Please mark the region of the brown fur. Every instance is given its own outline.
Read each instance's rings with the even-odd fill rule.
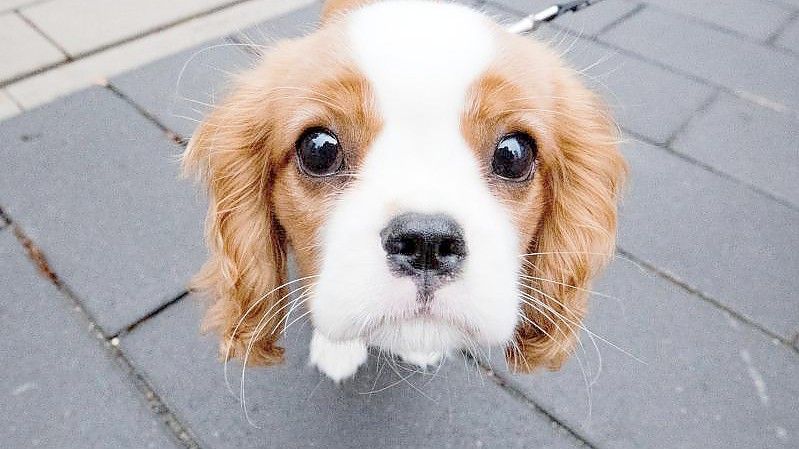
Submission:
[[[363,153],[380,127],[369,86],[360,75],[350,70],[345,56],[332,44],[341,31],[336,25],[307,37],[279,44],[258,67],[240,76],[234,84],[232,91],[195,132],[184,158],[185,169],[200,176],[209,186],[209,206],[207,228],[210,257],[192,285],[214,300],[206,318],[206,327],[222,335],[222,356],[243,357],[251,345],[247,362],[269,364],[281,361],[283,350],[276,345],[289,289],[282,287],[286,280],[286,247],[294,248],[301,276],[316,272],[317,232],[327,212],[330,190],[340,188],[347,178],[342,177],[329,181],[312,180],[300,174],[294,160],[294,144],[304,129],[314,126],[325,126],[336,133],[347,151],[347,167],[356,170]]]
[[[248,362],[269,364],[281,361],[283,350],[276,345],[286,300],[286,248],[294,249],[301,277],[318,273],[318,233],[328,214],[330,197],[346,187],[351,179],[345,176],[316,181],[300,174],[294,158],[294,143],[305,128],[322,125],[336,132],[345,150],[347,172],[355,172],[382,124],[369,86],[339,46],[344,24],[328,20],[366,2],[360,1],[333,1],[326,3],[324,16],[329,23],[312,35],[278,44],[258,67],[238,77],[231,93],[212,113],[193,136],[185,157],[186,170],[200,175],[209,186],[208,241],[211,254],[194,285],[214,300],[207,317],[207,326],[222,335],[222,355],[243,357],[251,344]],[[525,275],[549,280],[522,279],[528,293],[546,306],[525,306],[524,313],[534,324],[520,322],[516,334],[516,348],[507,350],[508,363],[518,371],[530,371],[539,366],[558,368],[573,349],[586,308],[587,288],[613,252],[616,223],[616,202],[627,169],[616,147],[617,133],[604,105],[549,49],[523,38],[496,30],[501,51],[493,66],[471,87],[462,121],[462,131],[477,157],[497,198],[512,212],[522,243],[519,253],[543,253],[525,258]],[[537,139],[540,156],[533,181],[515,185],[492,179],[490,161],[497,140],[509,132],[525,131]]]
[[[525,304],[524,311],[529,321],[522,321],[517,328],[516,346],[507,350],[508,364],[517,371],[528,372],[542,365],[557,370],[571,352],[579,334],[591,281],[603,268],[615,248],[616,220],[616,202],[626,174],[626,165],[617,149],[618,133],[606,107],[596,95],[584,87],[573,70],[564,66],[551,51],[522,37],[500,33],[499,38],[503,52],[492,67],[473,87],[463,123],[465,136],[483,161],[490,161],[490,153],[501,136],[510,132],[525,132],[535,137],[539,147],[539,161],[533,181],[520,185],[494,184],[495,194],[506,201],[515,213],[516,224],[522,239],[522,254],[540,253],[525,258],[526,293],[535,298],[535,307]]]

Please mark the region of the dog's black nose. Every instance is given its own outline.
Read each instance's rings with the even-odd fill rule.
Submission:
[[[461,227],[449,216],[441,214],[406,213],[393,218],[381,232],[381,238],[390,266],[394,272],[404,275],[445,277],[457,274],[467,254],[467,250]]]

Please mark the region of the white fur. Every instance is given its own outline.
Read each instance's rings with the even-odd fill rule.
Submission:
[[[435,351],[433,352],[411,352],[398,354],[402,360],[408,363],[424,368],[436,366],[442,360],[443,356],[442,352]]]
[[[310,356],[309,363],[317,368],[324,373],[335,382],[338,383],[353,376],[361,365],[366,361],[368,353],[367,348],[363,342],[359,340],[352,340],[341,342],[333,342],[318,332],[314,332],[312,338],[310,346]]]
[[[365,7],[348,17],[349,40],[353,57],[375,91],[384,126],[367,153],[355,187],[344,193],[334,208],[321,236],[322,252],[321,276],[310,308],[316,329],[332,341],[362,339],[368,344],[377,345],[420,365],[436,362],[443,353],[470,345],[497,345],[506,343],[511,337],[517,321],[519,302],[516,284],[519,267],[517,234],[505,209],[491,193],[475,157],[461,133],[461,121],[467,90],[486,69],[495,55],[493,33],[486,18],[467,8],[447,3],[392,1]],[[436,291],[428,317],[413,316],[419,307],[413,281],[390,274],[379,233],[394,216],[408,212],[449,214],[462,226],[469,253],[459,278]]]

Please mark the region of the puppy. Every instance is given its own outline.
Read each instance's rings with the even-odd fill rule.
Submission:
[[[289,310],[306,310],[314,327],[309,361],[336,382],[351,377],[366,360],[368,346],[377,346],[419,366],[437,363],[446,353],[475,346],[501,346],[512,369],[526,373],[540,366],[557,369],[573,349],[586,307],[586,289],[614,250],[617,198],[627,168],[616,147],[617,132],[602,103],[547,45],[511,33],[478,12],[457,4],[421,1],[336,1],[325,4],[321,28],[307,36],[276,43],[255,68],[239,76],[227,98],[215,107],[190,140],[184,166],[208,184],[210,203],[206,233],[211,256],[194,283],[212,299],[206,323],[221,335],[221,354],[252,364],[280,363],[284,350],[277,344]],[[287,255],[293,253],[300,277],[287,280]]]

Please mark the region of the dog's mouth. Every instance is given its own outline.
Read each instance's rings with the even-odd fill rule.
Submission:
[[[467,327],[465,323],[451,314],[451,313],[443,308],[438,306],[436,302],[436,298],[431,297],[428,301],[419,301],[413,306],[409,308],[397,315],[385,317],[386,321],[392,321],[396,323],[402,323],[422,320],[429,323],[441,324],[445,324],[449,326],[460,327]]]
[[[415,305],[408,307],[401,311],[395,311],[387,313],[374,320],[374,327],[379,327],[388,324],[400,324],[422,320],[429,323],[446,324],[454,326],[460,325],[436,306],[432,297],[427,301],[417,301]]]

